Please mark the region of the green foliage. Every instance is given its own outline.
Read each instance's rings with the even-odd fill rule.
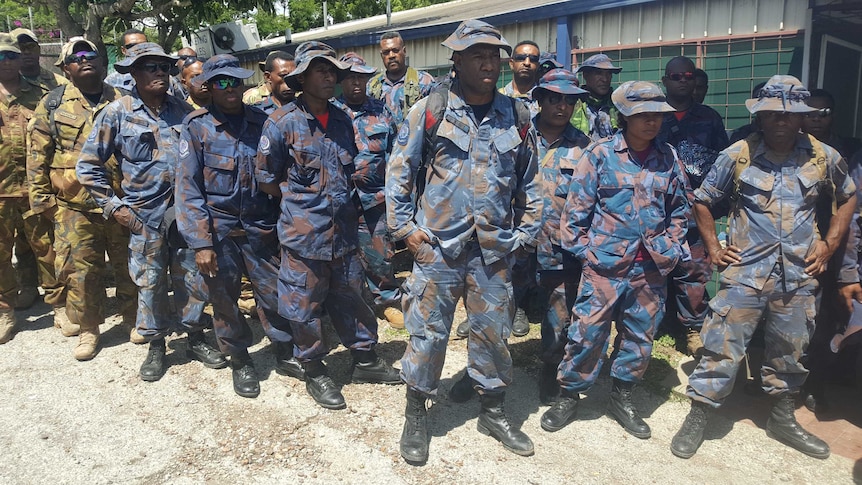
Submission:
[[[327,6],[327,14],[332,17],[334,23],[338,23],[356,19],[365,18],[386,13],[386,0],[351,0],[349,1],[328,1]],[[301,32],[323,26],[323,0],[289,0],[290,25],[294,32]],[[451,0],[391,0],[391,11],[395,12],[432,5]]]
[[[11,1],[7,0],[0,0],[0,31],[7,32],[20,27],[31,29],[44,42],[57,42],[59,37],[59,29],[55,19],[46,8],[33,7],[33,16],[32,29],[27,4],[18,0]]]

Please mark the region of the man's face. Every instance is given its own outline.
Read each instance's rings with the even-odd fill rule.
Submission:
[[[196,83],[192,82],[193,78],[203,73],[203,62],[197,61],[184,67],[181,76],[181,82],[195,102],[201,105],[208,104],[211,99],[210,92],[207,83]]]
[[[179,58],[176,64],[178,69],[182,69],[183,66],[188,59],[197,57],[196,51],[190,48],[181,48],[177,53]]]
[[[123,40],[123,44],[121,50],[124,56],[128,56],[128,50],[134,46],[141,43],[147,42],[147,37],[143,34],[139,34],[135,33],[126,35]]]
[[[38,71],[40,68],[39,63],[41,51],[39,44],[34,42],[26,42],[24,43],[19,43],[19,48],[21,51],[21,55],[22,63],[21,70],[25,72],[25,73]]]
[[[382,40],[380,44],[380,52],[381,58],[385,66],[387,73],[399,74],[406,70],[406,48],[403,44],[403,40],[398,38]]]
[[[242,80],[234,77],[226,76],[218,76],[208,82],[212,103],[223,112],[230,114],[239,113],[242,109],[242,102],[241,93],[243,84]]]
[[[587,67],[581,71],[584,79],[584,84],[583,88],[590,92],[595,98],[601,98],[607,95],[611,89],[612,72],[609,70]]]
[[[692,95],[695,101],[699,103],[703,103],[708,90],[708,82],[706,78],[700,77],[695,77],[694,82],[693,94]]]
[[[22,65],[21,54],[8,51],[0,52],[0,74],[0,81],[11,81],[19,77],[19,73]]]
[[[97,52],[91,50],[89,46],[83,44],[74,46],[72,54],[65,59],[62,67],[64,72],[74,85],[91,82],[97,79],[101,79],[101,70],[103,63]]]
[[[272,65],[272,71],[268,71],[264,73],[264,78],[269,82],[272,95],[283,105],[293,101],[296,93],[283,79],[297,68],[294,60],[274,59]]]
[[[667,95],[672,98],[677,99],[691,98],[695,87],[694,76],[695,67],[692,62],[681,59],[670,61],[666,67],[665,74],[662,79]]]
[[[499,47],[483,44],[476,44],[460,52],[456,52],[453,58],[459,81],[462,87],[476,94],[484,94],[493,93],[496,89],[496,85],[500,72],[501,59]]]
[[[544,92],[539,102],[539,105],[541,109],[539,115],[542,122],[556,128],[565,128],[570,121],[578,98],[574,95],[564,95],[559,93],[543,90]]]
[[[661,128],[663,117],[663,113],[657,112],[647,112],[632,115],[626,118],[626,125],[625,136],[627,140],[636,140],[640,142],[650,142],[657,136]]]
[[[532,85],[536,84],[539,64],[538,63],[540,54],[539,49],[532,45],[528,44],[524,44],[517,47],[514,51],[509,61],[509,65],[515,78],[523,83],[528,83]]]
[[[337,78],[337,69],[329,62],[320,58],[313,60],[306,71],[298,76],[298,80],[302,87],[304,95],[321,100],[327,100],[334,95]]]
[[[166,93],[169,88],[169,81],[170,71],[173,66],[173,61],[157,56],[145,56],[135,61],[131,70],[131,75],[135,80],[137,89],[143,93],[154,95],[161,95]]]
[[[829,102],[828,98],[818,97],[810,97],[807,101],[808,106],[819,109],[816,111],[803,114],[803,119],[802,130],[814,136],[821,141],[827,141],[831,134],[831,127],[833,119],[833,115],[832,111],[834,108]]]
[[[775,148],[787,146],[795,139],[801,128],[803,123],[803,115],[800,113],[791,113],[776,111],[765,111],[757,113],[757,120],[763,134],[763,139],[767,146]]]
[[[364,104],[367,98],[366,85],[371,75],[351,72],[341,81],[341,85],[344,97],[348,104],[355,105],[359,105]]]

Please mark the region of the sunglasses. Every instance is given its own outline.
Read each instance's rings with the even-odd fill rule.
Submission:
[[[512,60],[516,62],[523,62],[528,59],[529,59],[531,63],[538,63],[539,59],[538,55],[517,54],[511,56]]]
[[[137,43],[128,43],[130,44],[125,44],[123,47],[127,50],[131,49],[132,48],[137,45],[139,44]]]
[[[83,51],[68,55],[64,60],[65,64],[80,63],[85,61],[92,62],[98,58],[98,53],[93,51]]]
[[[0,52],[0,61],[11,60],[15,60],[19,59],[21,55],[18,53],[8,51],[4,52]]]
[[[183,62],[182,61],[182,66],[185,67],[195,63],[199,61],[201,62],[205,62],[206,61],[195,56],[180,56],[180,58]]]
[[[149,73],[155,73],[159,70],[166,73],[169,73],[173,66],[169,63],[155,63],[151,62],[149,63],[145,63],[139,66],[141,70],[145,71]]]
[[[211,81],[212,87],[217,90],[225,90],[229,88],[238,88],[243,83],[240,79],[232,77],[227,77],[225,78],[221,78]]]
[[[578,102],[578,96],[574,95],[565,95],[558,93],[550,93],[545,97],[545,101],[550,104],[558,104],[564,100],[568,105],[573,106]]]
[[[810,119],[815,118],[824,118],[828,117],[832,115],[832,108],[821,108],[816,111],[810,112],[805,113],[805,117]]]
[[[682,73],[670,73],[665,76],[673,81],[678,82],[684,79],[690,81],[694,79],[694,72],[684,72]]]

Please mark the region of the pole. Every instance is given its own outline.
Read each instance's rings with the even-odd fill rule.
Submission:
[[[387,27],[391,27],[391,0],[387,0],[386,7],[387,23]]]
[[[35,32],[34,28],[33,19],[33,11],[31,6],[28,6],[29,22],[30,26],[30,30]]]
[[[327,5],[327,1],[323,0],[323,26],[325,31],[328,27],[328,16]]]

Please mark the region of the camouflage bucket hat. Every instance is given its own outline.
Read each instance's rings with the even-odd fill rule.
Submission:
[[[14,37],[7,33],[0,33],[0,52],[11,52],[20,54],[20,50],[16,41]]]
[[[511,56],[512,51],[512,47],[501,34],[498,29],[484,22],[473,19],[469,19],[462,22],[451,35],[444,40],[441,44],[451,49],[456,52],[462,51],[474,45],[483,44],[497,46],[504,50]]]
[[[76,36],[69,39],[69,40],[61,49],[58,59],[54,64],[54,65],[59,67],[64,65],[66,57],[80,51],[86,50],[99,53],[96,47],[97,46],[88,40],[80,36]]]
[[[302,87],[298,80],[298,76],[306,71],[313,60],[319,58],[331,63],[336,69],[338,73],[337,82],[343,80],[351,66],[342,62],[337,59],[335,50],[327,44],[317,41],[309,41],[301,44],[296,48],[295,57],[296,69],[286,76],[284,79],[287,85],[296,91],[302,91]]]
[[[560,68],[550,70],[539,79],[536,89],[542,89],[553,92],[566,95],[578,95],[587,94],[586,90],[582,89],[577,86],[577,77],[570,71]]]
[[[123,75],[130,72],[131,68],[138,59],[145,57],[155,57],[162,58],[171,62],[173,67],[170,74],[174,75],[177,74],[175,64],[179,58],[166,54],[161,46],[152,42],[144,42],[134,46],[128,50],[128,56],[114,64],[115,70]]]
[[[759,92],[757,98],[749,99],[745,102],[747,109],[753,114],[762,111],[775,111],[793,113],[804,113],[818,110],[807,105],[806,100],[810,97],[810,93],[796,77],[787,75],[776,75],[771,77]]]
[[[220,54],[211,57],[205,61],[202,67],[202,73],[194,78],[194,82],[204,83],[218,76],[227,76],[242,79],[246,79],[250,77],[255,73],[251,70],[241,68],[238,58],[229,54]]]
[[[641,113],[656,112],[672,112],[676,111],[672,106],[667,103],[665,95],[657,85],[646,81],[627,81],[614,90],[611,96],[613,103],[620,113],[626,116],[629,116]]]
[[[611,60],[606,54],[597,54],[588,58],[577,68],[576,73],[580,72],[587,68],[606,70],[610,71],[613,73],[618,73],[622,71],[622,68],[613,65]]]
[[[343,63],[350,65],[349,71],[361,74],[371,75],[377,72],[377,68],[367,65],[364,59],[355,52],[349,52],[341,57],[339,60]]]

